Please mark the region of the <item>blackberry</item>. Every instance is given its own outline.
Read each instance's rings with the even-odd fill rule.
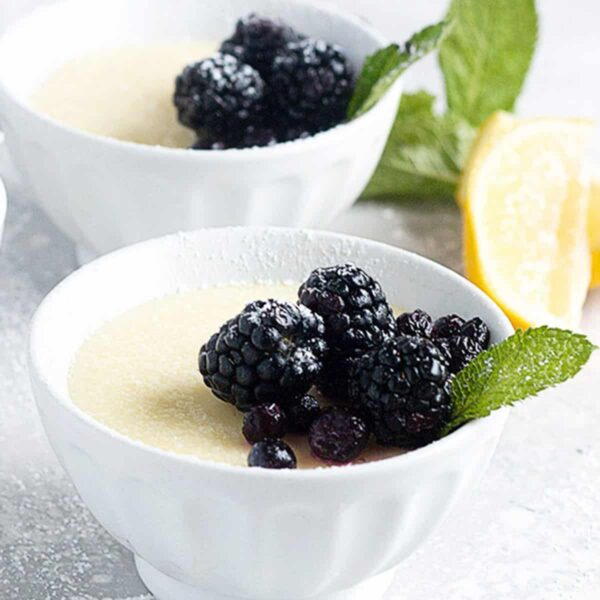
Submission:
[[[416,336],[429,338],[431,334],[433,325],[431,317],[427,313],[420,309],[416,309],[416,310],[399,315],[396,320],[398,332],[403,335]]]
[[[324,460],[339,463],[346,463],[358,457],[365,448],[368,442],[370,433],[366,422],[348,409],[340,407],[333,407],[326,410],[323,414],[313,421],[309,431],[308,439],[312,452],[318,457]]]
[[[274,403],[270,404],[264,404],[251,408],[244,416],[242,432],[246,440],[251,444],[266,439],[282,438],[286,432],[286,416],[280,407]]]
[[[290,42],[277,52],[273,61],[271,83],[274,103],[284,120],[302,127],[313,133],[331,128],[344,120],[353,85],[353,75],[352,70],[342,49],[338,46],[328,44],[321,40],[306,39],[296,42]]]
[[[274,402],[284,404],[306,393],[320,375],[327,349],[323,319],[304,306],[275,300],[250,302],[239,314],[228,321],[201,347],[199,355],[199,369],[205,383],[218,398],[233,404],[243,412],[257,405]]]
[[[297,41],[301,38],[292,28],[280,21],[274,20],[254,14],[250,14],[246,17],[238,20],[233,36],[223,42],[219,51],[232,54],[240,60],[256,69],[264,78],[269,79],[275,54],[289,42]]]
[[[489,329],[485,322],[477,316],[464,324],[461,328],[459,334],[462,336],[467,337],[473,340],[484,350],[489,347],[490,337]]]
[[[310,394],[306,394],[293,402],[286,408],[287,422],[289,431],[295,433],[307,433],[314,419],[322,413],[318,402],[316,398]]]
[[[465,320],[459,316],[454,314],[448,314],[450,315],[443,316],[439,318],[434,322],[431,334],[431,338],[448,338],[459,333],[461,328],[464,324]]]
[[[232,134],[250,123],[256,123],[263,113],[266,93],[265,84],[258,72],[250,66],[242,63],[232,55],[218,53],[213,56],[200,62],[187,66],[176,79],[174,102],[178,112],[179,121],[184,125],[195,130],[204,129],[220,135]]]
[[[298,293],[300,303],[324,318],[326,329],[326,335],[331,352],[342,356],[355,357],[377,346],[383,341],[397,332],[392,310],[379,283],[370,276],[362,269],[353,264],[344,264],[314,270],[300,287]]]
[[[351,394],[355,404],[367,412],[376,438],[379,443],[387,445],[411,447],[421,446],[437,438],[450,417],[451,413],[450,383],[448,365],[444,357],[432,342],[421,337],[404,336],[389,339],[378,348],[358,359],[352,373],[350,384]]]
[[[296,457],[291,447],[286,443],[279,439],[266,439],[261,441],[254,443],[249,453],[247,463],[249,467],[259,467],[271,469],[295,469],[297,465]]]
[[[451,373],[457,373],[467,366],[474,358],[489,346],[490,336],[489,329],[482,319],[476,317],[468,321],[456,315],[452,314],[439,318],[435,323],[433,329],[433,341],[447,359]]]
[[[335,397],[345,397],[351,360],[380,345],[383,341],[396,334],[396,325],[393,314],[380,285],[363,270],[352,264],[345,264],[314,270],[300,288],[298,294],[301,303],[323,317],[326,329],[326,339],[330,350],[319,386],[326,394]]]

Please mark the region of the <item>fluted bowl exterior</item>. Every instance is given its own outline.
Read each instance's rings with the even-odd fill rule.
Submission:
[[[33,319],[31,339],[31,379],[40,414],[52,446],[83,499],[100,523],[120,542],[161,573],[190,586],[233,597],[269,600],[315,598],[348,588],[388,570],[412,553],[430,534],[464,492],[482,475],[496,446],[508,412],[504,411],[471,423],[436,443],[403,455],[363,465],[292,471],[274,471],[227,466],[158,450],[129,439],[108,429],[83,413],[69,400],[67,378],[70,362],[81,341],[101,323],[142,302],[171,292],[232,281],[273,280],[302,280],[316,266],[353,260],[379,279],[394,305],[424,308],[436,316],[450,311],[483,318],[490,326],[494,344],[509,335],[512,326],[492,301],[460,276],[419,256],[379,243],[341,235],[289,229],[226,228],[170,236],[129,247],[94,261],[68,277],[44,300]]]

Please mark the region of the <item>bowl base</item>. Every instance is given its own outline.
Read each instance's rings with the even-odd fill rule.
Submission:
[[[136,567],[143,582],[157,600],[243,600],[233,596],[221,594],[187,585],[164,574],[139,557],[135,556]],[[363,582],[354,587],[333,593],[306,598],[306,600],[377,600],[381,599],[390,586],[394,575],[393,569]],[[264,599],[257,597],[251,600],[262,600]],[[244,600],[250,600],[247,596]]]

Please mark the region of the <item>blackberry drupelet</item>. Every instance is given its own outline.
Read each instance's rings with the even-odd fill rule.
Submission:
[[[291,447],[283,441],[278,439],[267,439],[253,444],[249,454],[247,463],[249,467],[259,467],[271,469],[295,469],[297,465],[296,457]]]
[[[190,148],[196,150],[223,150],[227,149],[227,145],[222,141],[214,140],[208,137],[199,137],[196,141]]]
[[[219,48],[219,52],[223,54],[227,54],[231,55],[235,57],[241,62],[245,63],[244,56],[244,49],[239,40],[234,36],[224,41]]]
[[[282,405],[285,411],[285,404],[306,393],[320,375],[327,349],[323,319],[305,306],[274,300],[251,302],[242,312],[228,321],[201,347],[199,355],[199,369],[205,383],[218,398],[235,405],[239,410],[246,411],[259,404],[275,402]]]
[[[316,398],[309,394],[307,394],[292,402],[286,407],[287,424],[289,432],[296,433],[307,433],[314,419],[321,414],[321,408]]]
[[[286,416],[280,407],[274,403],[270,403],[253,407],[249,411],[245,413],[243,421],[242,432],[246,440],[251,444],[266,439],[271,439],[282,438],[286,432]]]
[[[289,42],[297,41],[301,38],[292,28],[280,21],[271,19],[254,14],[238,20],[233,36],[222,43],[220,51],[232,54],[243,62],[252,66],[266,79],[270,80],[272,65],[276,52],[282,48]]]
[[[357,458],[367,445],[370,433],[366,421],[345,407],[332,407],[323,412],[323,414],[313,421],[309,431],[308,439],[312,452],[318,457],[324,460],[339,463],[346,463]]]
[[[277,52],[273,61],[271,83],[274,104],[280,112],[282,120],[298,125],[313,133],[331,128],[344,121],[353,86],[353,72],[342,49],[338,46],[329,44],[321,40],[306,39],[296,42],[291,42]]]
[[[461,371],[475,358],[489,346],[490,334],[488,327],[479,316],[467,321],[456,315],[448,315],[437,320],[434,325],[433,332],[433,341],[448,360],[450,371],[455,374]]]
[[[280,126],[279,135],[280,141],[284,142],[293,141],[299,139],[305,139],[312,136],[311,132],[301,127],[291,126],[285,123]]]
[[[433,343],[421,337],[402,336],[387,340],[383,345],[358,359],[351,375],[350,388],[352,398],[358,407],[366,411],[377,440],[380,444],[408,447],[417,447],[435,440],[451,416],[451,405],[449,372],[446,360]]]
[[[232,141],[232,147],[241,148],[247,148],[271,146],[278,143],[278,139],[276,131],[273,128],[250,125],[245,129],[237,139]]]
[[[346,396],[347,379],[351,360],[380,345],[383,341],[396,334],[396,324],[393,313],[379,284],[363,270],[352,264],[315,269],[299,289],[299,299],[301,303],[323,317],[325,322],[327,342],[330,350],[322,376],[319,381],[319,387],[329,396],[342,398]]]
[[[221,137],[221,139],[216,139],[212,136],[202,135],[190,148],[198,150],[222,150],[236,148],[238,149],[271,146],[278,143],[278,134],[274,129],[261,126],[249,125],[241,130]]]
[[[474,339],[461,335],[457,335],[447,339],[447,345],[449,356],[449,367],[451,372],[455,374],[459,372],[463,369],[484,350]]]
[[[449,366],[452,358],[452,354],[450,346],[450,338],[437,338],[430,341],[435,345],[442,355],[446,361]]]
[[[242,63],[232,55],[218,53],[213,56],[200,62],[187,66],[176,79],[174,102],[178,112],[179,121],[184,125],[195,130],[206,129],[212,133],[220,135],[232,135],[249,124],[256,124],[260,119],[264,110],[266,90],[264,82],[258,72],[250,66]]]
[[[430,315],[420,309],[416,309],[416,310],[399,315],[396,320],[398,331],[399,334],[429,338],[431,334],[433,323]]]
[[[460,330],[459,335],[470,338],[478,344],[482,349],[486,349],[489,347],[490,339],[490,332],[488,327],[482,319],[478,317],[474,317],[463,325]]]
[[[439,318],[434,322],[431,334],[431,338],[448,338],[459,333],[461,327],[464,325],[465,321],[462,317],[454,314],[449,314]]]

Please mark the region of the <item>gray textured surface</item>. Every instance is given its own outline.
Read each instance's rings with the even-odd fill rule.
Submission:
[[[600,598],[600,399],[600,356],[596,356],[577,380],[522,405],[513,412],[500,447],[482,484],[450,517],[423,548],[400,567],[387,600],[589,600]],[[48,447],[35,412],[27,378],[26,341],[29,317],[45,293],[76,266],[72,247],[35,207],[11,186],[8,226],[0,257],[0,599],[5,600],[118,600],[149,597],[136,575],[130,555],[109,538],[82,505]],[[596,29],[600,10],[596,0],[579,0],[575,3],[544,0],[541,50],[521,105],[526,113],[576,113],[600,116],[600,88],[596,76],[600,63]],[[406,205],[402,209],[362,203],[337,221],[333,227],[413,249],[460,269],[459,219],[454,209],[441,205]],[[368,16],[391,34],[399,37],[442,12],[445,0],[410,3],[410,11],[386,0],[336,0],[341,4]],[[584,329],[600,343],[600,292],[592,293],[585,310]],[[42,0],[0,0],[0,30],[5,19]],[[417,83],[433,79],[433,63],[420,70]],[[6,162],[0,156],[0,174],[7,174]]]

